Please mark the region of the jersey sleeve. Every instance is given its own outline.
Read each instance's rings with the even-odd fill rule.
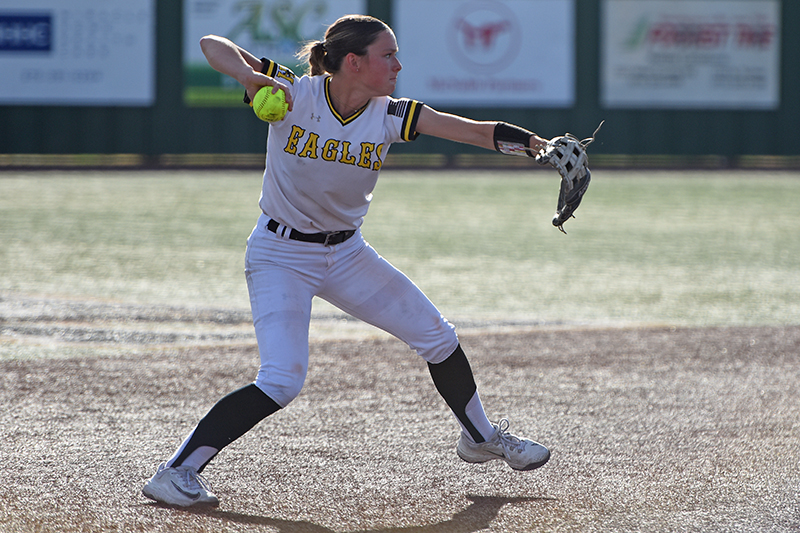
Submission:
[[[297,77],[291,70],[273,61],[266,58],[261,58],[262,64],[261,73],[270,77],[286,81],[288,84],[293,85]],[[249,105],[251,101],[245,90],[243,102]]]
[[[422,108],[424,104],[418,101],[406,98],[396,99],[390,97],[388,102],[387,111],[387,116],[388,122],[398,140],[407,142],[415,140],[419,134],[416,130],[417,123]]]

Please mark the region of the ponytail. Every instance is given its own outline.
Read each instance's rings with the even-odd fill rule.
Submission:
[[[324,74],[327,70],[325,67],[325,58],[326,52],[324,43],[321,41],[311,41],[313,42],[306,43],[298,55],[298,58],[302,61],[307,61],[308,63],[307,73],[312,76]]]

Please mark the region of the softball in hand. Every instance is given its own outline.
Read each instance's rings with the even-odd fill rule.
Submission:
[[[279,89],[273,94],[273,86],[263,86],[256,94],[252,103],[254,112],[258,118],[264,121],[271,122],[279,121],[283,119],[287,113],[288,105],[285,99],[285,94],[283,90]]]

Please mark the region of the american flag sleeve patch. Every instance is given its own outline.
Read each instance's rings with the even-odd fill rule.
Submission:
[[[419,134],[416,130],[416,126],[423,103],[412,99],[391,99],[386,113],[403,118],[402,124],[401,137],[404,141],[412,141],[417,138]]]

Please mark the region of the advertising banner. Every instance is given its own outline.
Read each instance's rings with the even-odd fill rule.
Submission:
[[[474,0],[403,0],[394,2],[393,21],[399,44],[399,58],[404,67],[399,77],[395,95],[417,99],[436,106],[517,107],[569,107],[574,103],[575,39],[575,0],[516,0],[496,1]]]
[[[184,0],[184,102],[190,106],[229,106],[242,105],[243,88],[233,79],[217,72],[209,66],[198,44],[201,37],[210,34],[226,37],[258,57],[266,57],[291,69],[298,75],[303,74],[305,66],[300,64],[295,56],[305,41],[322,39],[326,28],[343,14],[366,14],[366,0]]]
[[[602,33],[601,104],[608,108],[681,108],[774,109],[780,105],[780,0],[603,0]]]
[[[23,105],[148,106],[153,104],[155,97],[155,0],[6,0],[0,3],[0,105]]]

